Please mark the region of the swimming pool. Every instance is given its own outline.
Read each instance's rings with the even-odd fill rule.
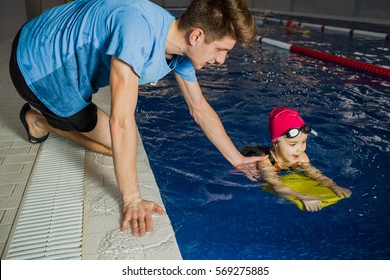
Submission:
[[[175,85],[174,77],[170,75],[155,86],[147,86],[141,89],[137,111],[137,120],[142,139],[176,235],[183,259],[390,259],[390,208],[389,199],[390,187],[388,178],[390,141],[390,81],[269,46],[256,44],[248,49],[234,48],[224,65],[198,71],[198,77],[205,96],[219,115],[230,137],[238,148],[251,143],[269,144],[268,126],[268,114],[274,107],[285,106],[297,109],[303,117],[319,133],[319,137],[310,137],[307,152],[313,164],[342,186],[353,190],[352,197],[315,213],[298,210],[294,205],[281,198],[260,190],[259,186],[232,168],[206,138],[189,115],[186,104]],[[311,32],[310,37],[296,35],[289,37],[277,26],[268,26],[260,31],[275,38],[330,52],[338,51],[349,57],[371,63],[390,66],[390,41],[361,37],[351,38],[337,33],[325,34]]]

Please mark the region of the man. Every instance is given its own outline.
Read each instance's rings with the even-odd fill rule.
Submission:
[[[243,0],[195,0],[178,20],[163,8],[145,0],[79,0],[52,9],[27,23],[15,38],[10,64],[10,73],[16,88],[21,96],[29,102],[21,110],[20,117],[31,143],[39,143],[45,141],[50,131],[76,142],[91,151],[113,156],[116,177],[123,201],[123,218],[121,226],[122,232],[130,225],[133,236],[141,236],[153,229],[152,216],[154,212],[164,214],[163,209],[154,202],[143,200],[140,194],[136,173],[136,131],[135,112],[139,85],[154,82],[173,70],[179,86],[189,107],[190,113],[210,140],[233,166],[247,173],[255,170],[255,163],[264,157],[243,157],[235,147],[227,135],[219,118],[203,96],[195,75],[195,70],[214,63],[224,64],[227,54],[237,42],[247,46],[255,36],[254,21]],[[111,89],[111,114],[108,115],[91,102],[92,94],[108,84]],[[38,111],[32,110],[29,104],[33,105]]]

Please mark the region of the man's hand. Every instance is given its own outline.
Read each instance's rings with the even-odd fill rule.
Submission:
[[[260,161],[268,160],[268,156],[264,156],[257,156],[245,157],[243,156],[240,161],[236,164],[233,166],[237,169],[243,172],[246,176],[249,179],[253,181],[258,181],[260,178],[259,172],[257,168],[257,163]]]
[[[144,236],[148,232],[153,231],[153,225],[152,214],[157,213],[162,215],[166,214],[164,210],[160,206],[153,202],[144,200],[141,198],[123,203],[123,217],[122,221],[121,230],[123,233],[127,228],[130,223],[131,232],[133,236]]]

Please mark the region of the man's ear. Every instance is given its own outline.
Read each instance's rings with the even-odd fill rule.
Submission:
[[[205,37],[203,30],[199,28],[194,28],[196,29],[192,29],[189,34],[189,43],[193,46],[197,44],[202,43],[204,40],[204,35]]]

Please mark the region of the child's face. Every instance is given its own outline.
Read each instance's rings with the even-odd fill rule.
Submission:
[[[278,160],[282,160],[284,162],[289,162],[294,163],[298,162],[305,151],[306,149],[306,144],[308,136],[309,135],[301,132],[300,132],[298,136],[294,138],[288,139],[290,138],[283,138],[278,142],[275,145],[275,151],[276,155],[278,158]]]

